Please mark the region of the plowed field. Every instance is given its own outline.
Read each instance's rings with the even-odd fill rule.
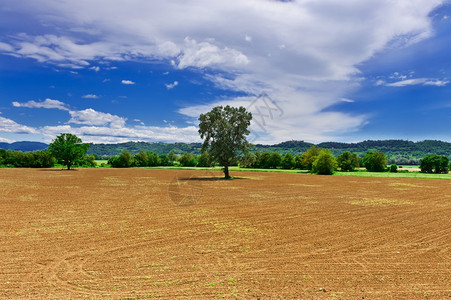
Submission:
[[[234,172],[238,179],[226,181],[219,179],[220,172],[143,169],[81,169],[73,171],[25,169],[0,169],[0,298],[35,298],[50,299],[87,298],[193,298],[248,298],[319,299],[328,298],[357,299],[449,299],[451,295],[451,180],[366,178],[296,174]]]

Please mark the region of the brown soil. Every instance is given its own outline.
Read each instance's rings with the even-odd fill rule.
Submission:
[[[451,180],[396,179],[306,175],[298,174],[235,172],[236,180],[220,180],[220,172],[137,169],[81,169],[73,171],[25,169],[0,169],[0,298],[49,298],[54,299],[83,298],[193,298],[251,298],[316,299],[321,298],[364,299],[443,299],[451,297]]]

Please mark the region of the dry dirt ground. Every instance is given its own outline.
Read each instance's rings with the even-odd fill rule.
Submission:
[[[240,178],[227,181],[218,179],[220,172],[143,169],[81,169],[73,171],[26,169],[0,169],[0,298],[70,299],[74,298],[105,299],[184,298],[201,299],[208,298],[359,299],[451,299],[451,180],[394,179],[308,175],[296,174],[234,172]]]

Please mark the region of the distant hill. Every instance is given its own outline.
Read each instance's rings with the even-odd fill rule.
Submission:
[[[415,142],[403,140],[369,140],[357,143],[324,142],[316,145],[319,147],[330,149],[336,156],[346,151],[352,152],[362,156],[369,150],[379,151],[384,153],[395,162],[408,164],[408,162],[417,163],[420,158],[430,154],[435,154],[444,155],[451,158],[451,143],[433,140],[427,140],[419,142]],[[105,158],[119,154],[125,150],[133,154],[143,151],[150,151],[159,154],[166,154],[172,151],[176,154],[182,154],[186,152],[198,155],[201,151],[201,143],[166,143],[126,142],[128,143],[106,144],[90,144],[88,154],[95,154],[99,157]],[[251,147],[251,152],[277,152],[283,155],[288,152],[297,155],[306,151],[315,144],[300,141],[288,141],[277,144],[269,145],[256,144]],[[46,149],[48,145],[43,143],[35,142],[16,142],[11,144],[5,143],[0,143],[0,148],[10,150],[16,150],[26,152]]]
[[[369,150],[384,152],[389,158],[394,157],[402,157],[406,159],[413,159],[417,160],[429,154],[434,154],[445,155],[451,158],[451,143],[441,141],[429,140],[420,142],[416,142],[401,140],[368,140],[357,143],[350,143],[328,142],[317,144],[318,147],[330,149],[334,155],[338,155],[346,151],[352,152],[362,156]],[[182,154],[186,152],[198,155],[201,151],[201,143],[172,143],[174,144],[164,143],[126,142],[128,143],[110,144],[91,144],[88,153],[106,157],[119,154],[125,150],[135,155],[138,151],[151,151],[160,154],[166,154],[172,151],[176,154]],[[268,145],[256,144],[251,147],[251,152],[277,152],[283,155],[288,152],[297,155],[306,151],[315,144],[300,141],[288,141],[273,145]]]
[[[0,149],[11,150],[26,152],[36,151],[40,150],[44,150],[47,149],[48,145],[44,143],[39,142],[21,141],[20,142],[8,143],[1,142],[0,145]]]

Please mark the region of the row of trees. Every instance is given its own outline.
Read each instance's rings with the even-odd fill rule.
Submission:
[[[52,167],[56,164],[56,160],[50,151],[44,150],[32,152],[25,152],[9,150],[0,149],[0,166],[7,167],[17,167],[40,168],[45,168]]]
[[[43,150],[31,152],[25,152],[9,150],[0,149],[0,167],[35,168],[49,168],[53,167],[57,164],[59,164],[67,166],[63,160],[60,160],[55,157],[54,153],[48,150]],[[96,164],[94,155],[84,155],[76,158],[71,162],[70,166],[89,167],[94,167],[98,164]]]
[[[435,173],[439,174],[442,173],[446,174],[448,173],[450,168],[451,168],[451,164],[449,161],[448,157],[441,155],[433,154],[435,155],[430,155],[423,158],[420,162],[420,168],[421,172],[426,173]]]
[[[327,149],[322,149],[316,146],[313,146],[305,152],[295,157],[291,153],[287,153],[283,156],[277,153],[247,153],[243,158],[240,165],[247,168],[264,168],[301,169],[308,170],[317,174],[332,174],[335,170],[348,171],[353,171],[362,165],[372,172],[380,172],[386,170],[387,160],[385,154],[378,152],[374,152],[370,151],[361,159],[357,154],[349,152],[345,152],[336,157]]]
[[[60,135],[49,145],[48,150],[44,150],[24,153],[19,151],[6,150],[0,149],[0,166],[7,167],[27,167],[46,168],[55,166],[58,163],[66,166],[68,170],[73,166],[79,166],[92,167],[96,166],[95,157],[92,155],[86,155],[90,144],[83,144],[80,138],[74,135],[66,133]]]
[[[231,160],[229,166],[238,165],[244,168],[279,169],[300,169],[307,170],[317,174],[333,174],[335,170],[348,171],[353,171],[362,164],[368,170],[374,172],[381,172],[387,170],[387,158],[382,152],[369,152],[361,159],[356,153],[345,152],[335,158],[330,150],[318,148],[317,146],[312,146],[309,150],[302,154],[297,156],[288,153],[283,156],[276,152],[272,153],[267,152],[259,153],[247,153],[241,157]],[[108,162],[113,167],[121,168],[134,167],[169,166],[196,167],[209,167],[215,165],[207,151],[199,155],[195,155],[188,153],[178,156],[173,153],[159,155],[153,152],[147,152],[141,151],[134,155],[124,150],[120,155],[111,157]]]

